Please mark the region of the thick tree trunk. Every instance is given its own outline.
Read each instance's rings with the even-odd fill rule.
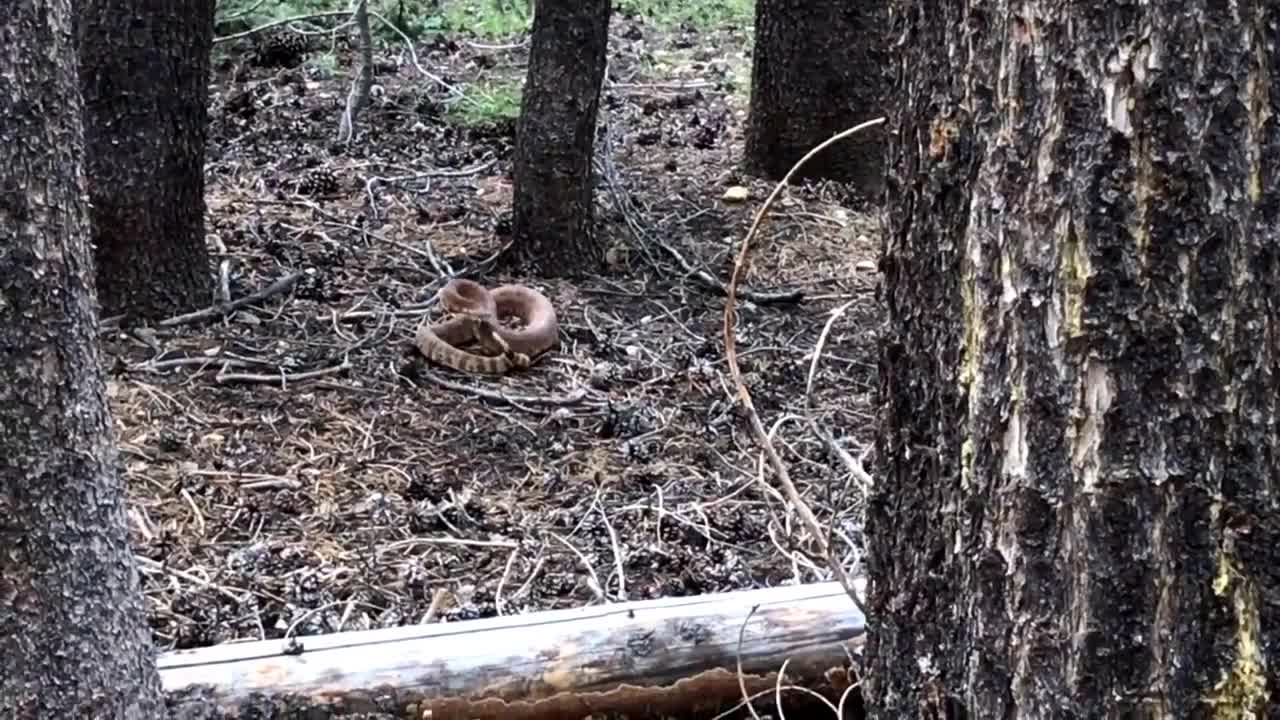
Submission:
[[[603,250],[593,233],[593,195],[592,162],[600,86],[605,68],[611,0],[540,0],[534,17],[526,84],[517,129],[514,170],[513,226],[514,240],[511,259],[548,276],[595,271],[603,261]]]
[[[884,100],[887,14],[884,0],[853,2],[846,0],[757,0],[749,120],[745,137],[745,165],[748,170],[778,181],[804,154],[834,134],[885,113]],[[883,186],[883,131],[878,126],[834,145],[812,159],[798,173],[799,178],[826,178],[849,182],[866,196],[877,197]]]
[[[5,138],[0,144],[0,383],[0,717],[18,720],[78,717],[144,719],[162,717],[160,686],[125,523],[123,491],[115,469],[116,453],[97,346],[88,211],[84,198],[83,144],[71,0],[17,0],[0,17],[0,110]]]
[[[123,313],[150,320],[207,305],[212,299],[213,282],[205,239],[204,165],[209,72],[215,0],[84,0],[79,20],[81,83],[86,105],[85,127],[98,294],[104,315]]]
[[[889,320],[881,358],[883,475],[869,509],[869,674],[864,695],[880,717],[1278,717],[1280,670],[1280,223],[1280,4],[1258,0],[1226,7],[1203,0],[1173,4],[946,2],[926,4],[892,2],[892,35],[903,40],[890,131],[887,234],[882,263]]]

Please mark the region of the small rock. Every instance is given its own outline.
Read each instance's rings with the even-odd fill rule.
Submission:
[[[606,389],[610,384],[616,372],[616,367],[613,363],[607,362],[601,362],[592,367],[589,382],[592,387],[598,389]]]
[[[743,186],[735,185],[726,189],[722,197],[725,202],[736,203],[745,201],[750,195],[749,189]]]
[[[629,256],[626,246],[613,246],[607,249],[605,257],[606,265],[610,268],[615,270],[625,265]]]
[[[641,146],[651,146],[659,142],[662,136],[660,130],[646,130],[641,132],[636,135],[635,142]]]
[[[855,265],[855,269],[859,271],[868,272],[873,272],[877,270],[877,266],[875,262],[870,260],[860,260]]]
[[[150,328],[137,328],[132,331],[136,337],[143,342],[149,345],[155,345],[158,341],[157,336],[154,330]]]

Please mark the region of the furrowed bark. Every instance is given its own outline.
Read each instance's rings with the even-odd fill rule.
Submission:
[[[123,490],[115,469],[116,452],[97,345],[89,223],[84,184],[84,153],[70,0],[16,0],[0,16],[0,182],[0,717],[22,719],[89,717],[140,720],[163,717],[160,688],[133,559],[127,540]]]
[[[536,268],[543,275],[557,276],[599,270],[603,261],[603,248],[594,233],[592,162],[600,89],[605,65],[612,0],[541,0],[537,7],[531,35],[529,65],[517,130],[514,166],[513,209],[513,243],[509,260],[526,268]]]
[[[104,316],[125,313],[144,319],[158,319],[208,305],[212,301],[213,280],[205,237],[204,161],[207,129],[208,84],[215,0],[84,0],[78,10],[82,92],[85,99],[85,127],[98,293]]]
[[[814,147],[837,133],[884,114],[887,46],[886,35],[887,10],[883,2],[847,2],[843,0],[757,0],[749,120],[745,133],[744,164],[749,171],[780,181],[797,161]],[[801,167],[796,179],[825,178],[850,182],[865,196],[878,198],[883,186],[885,136],[881,128],[874,127],[823,151]]]
[[[1276,431],[1280,378],[1280,55],[1276,48],[1280,6],[1246,1],[1228,9],[1195,0],[1174,6],[1103,3],[892,3],[892,33],[903,41],[890,129],[887,231],[883,257],[888,326],[881,355],[883,479],[870,506],[870,671],[865,695],[879,718],[961,710],[970,717],[1275,717],[1280,643],[1280,455]]]

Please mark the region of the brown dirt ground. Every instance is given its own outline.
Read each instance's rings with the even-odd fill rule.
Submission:
[[[491,127],[452,126],[441,112],[448,93],[415,70],[402,46],[380,52],[377,95],[356,144],[346,149],[334,141],[347,81],[315,67],[257,68],[233,47],[216,66],[208,155],[209,241],[235,299],[266,287],[284,275],[304,273],[290,290],[213,320],[106,334],[111,391],[154,636],[162,649],[400,625],[424,619],[456,620],[637,598],[689,595],[827,578],[804,554],[812,548],[794,514],[756,484],[761,461],[747,424],[732,408],[721,328],[724,299],[681,269],[657,239],[724,280],[746,228],[773,185],[738,173],[750,60],[743,30],[661,32],[638,19],[614,18],[608,83],[601,103],[609,172],[597,191],[599,232],[613,250],[611,272],[574,282],[492,272],[484,261],[500,248],[509,223],[511,122]],[[853,301],[833,326],[813,386],[816,415],[855,455],[870,443],[878,313],[874,295],[878,222],[834,186],[788,189],[761,230],[744,288],[806,293],[802,303],[740,303],[737,341],[743,370],[765,425],[802,416],[811,353],[832,308]],[[561,350],[527,372],[491,380],[428,367],[409,347],[414,328],[442,280],[431,258],[489,284],[520,281],[544,290],[556,305],[563,325]],[[528,46],[491,48],[457,37],[420,44],[420,64],[455,85],[523,75]],[[849,478],[802,422],[786,421],[778,429],[779,448],[801,490],[824,523]],[[847,500],[836,524],[859,546],[858,515]],[[751,188],[751,200],[737,206],[720,200],[725,188],[738,182]],[[306,188],[327,170],[337,187]],[[341,49],[338,68],[350,67],[350,53]]]

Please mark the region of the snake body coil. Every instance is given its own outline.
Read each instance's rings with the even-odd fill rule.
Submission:
[[[515,368],[527,369],[537,357],[558,346],[558,322],[554,308],[547,297],[533,288],[521,285],[503,285],[490,290],[475,282],[459,278],[451,280],[440,292],[443,307],[458,316],[442,322],[430,323],[425,319],[418,327],[415,340],[419,352],[432,362],[464,372],[486,374],[504,374]],[[520,318],[525,325],[519,329],[507,329],[500,324],[500,318],[512,315]],[[461,347],[474,340],[491,355],[482,355],[465,351]]]

